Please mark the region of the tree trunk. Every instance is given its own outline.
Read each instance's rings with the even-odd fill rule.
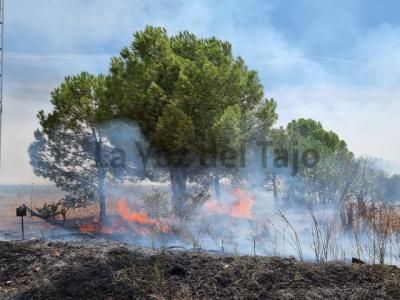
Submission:
[[[94,136],[96,139],[96,162],[98,170],[98,198],[100,211],[99,214],[99,222],[100,226],[105,224],[106,222],[106,201],[104,192],[105,172],[106,172],[104,163],[103,159],[102,138],[100,130],[96,136],[96,132],[94,128],[93,130]]]
[[[99,223],[100,225],[104,225],[106,221],[106,201],[104,191],[104,174],[99,174],[98,196],[99,202],[100,211],[99,214]],[[102,173],[105,173],[101,171],[99,171]]]
[[[219,202],[221,197],[220,184],[219,179],[220,179],[219,175],[218,170],[219,169],[215,168],[214,177],[214,185],[215,195],[217,202]]]
[[[186,200],[187,192],[186,186],[187,176],[186,171],[184,168],[180,167],[171,167],[170,172],[170,176],[172,192],[172,203],[176,212],[178,213],[178,215],[182,213],[183,205]]]
[[[276,175],[274,173],[272,176],[273,193],[273,194],[275,202],[276,204],[278,200],[278,191],[276,179]]]

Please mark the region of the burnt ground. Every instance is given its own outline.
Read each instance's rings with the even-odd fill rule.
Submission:
[[[316,264],[299,262],[292,259],[265,257],[232,256],[182,251],[166,251],[162,252],[136,248],[102,240],[98,241],[64,242],[24,241],[0,242],[0,299],[400,299],[400,269],[392,266],[380,266],[354,265],[339,263]]]

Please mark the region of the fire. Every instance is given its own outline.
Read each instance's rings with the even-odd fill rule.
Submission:
[[[96,218],[90,223],[86,224],[80,224],[79,226],[80,232],[85,233],[97,233],[110,234],[116,231],[122,231],[124,228],[115,223],[110,227],[106,226],[101,226]]]
[[[143,212],[141,212],[131,211],[129,207],[126,199],[122,199],[118,202],[117,206],[117,210],[119,214],[124,220],[128,222],[132,222],[140,224],[155,224],[156,222],[149,217],[147,213]]]
[[[98,223],[91,223],[87,224],[79,224],[80,232],[85,233],[92,233],[101,231],[99,229],[100,227]]]
[[[130,211],[132,210],[128,207],[128,203],[127,200],[123,198],[124,199],[120,199],[117,205],[117,211],[124,221],[131,223],[135,223],[141,225],[149,225],[156,226],[160,231],[165,232],[169,232],[170,230],[169,226],[149,217],[149,216],[146,212],[140,211]]]
[[[111,226],[101,226],[96,218],[94,221],[88,224],[80,224],[80,232],[85,233],[96,233],[111,234],[115,232],[125,233],[128,229],[130,227],[137,233],[144,235],[150,235],[153,227],[160,231],[164,233],[170,232],[171,230],[170,226],[161,222],[151,218],[147,213],[143,211],[139,211],[131,210],[128,205],[128,201],[123,198],[118,201],[116,209],[118,216],[114,221]],[[131,224],[134,226],[128,226]]]
[[[212,199],[205,204],[207,211],[214,213],[227,215],[232,217],[239,218],[243,218],[252,219],[252,209],[254,202],[253,196],[249,193],[238,188],[235,188],[232,193],[236,200],[232,203],[228,205],[227,204],[219,203],[214,199]]]

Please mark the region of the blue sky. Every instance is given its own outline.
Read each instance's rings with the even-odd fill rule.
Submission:
[[[130,43],[133,32],[144,28],[147,24],[165,27],[171,35],[185,29],[204,37],[213,36],[230,41],[236,55],[241,55],[251,68],[259,72],[267,96],[275,98],[278,102],[279,124],[283,125],[294,118],[309,117],[319,120],[326,127],[335,131],[348,142],[351,149],[358,155],[368,155],[384,159],[391,168],[400,171],[400,139],[396,134],[400,125],[400,15],[400,2],[392,0],[382,1],[361,0],[339,1],[296,0],[199,1],[73,0],[64,1],[54,0],[5,0],[6,4],[4,107],[3,124],[3,154],[0,183],[20,183],[41,182],[32,173],[26,149],[32,140],[33,130],[38,126],[35,116],[39,109],[49,110],[49,92],[62,81],[64,76],[77,73],[83,70],[95,73],[106,72],[111,56],[117,55],[120,49]]]

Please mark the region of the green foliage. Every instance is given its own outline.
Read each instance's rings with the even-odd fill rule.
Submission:
[[[237,105],[228,107],[220,117],[214,124],[210,133],[214,142],[215,140],[215,145],[219,150],[238,149],[241,143],[244,139],[241,121],[242,121],[242,116],[240,107]]]
[[[160,145],[158,149],[169,156],[167,157],[178,159],[193,148],[191,147],[195,141],[194,127],[190,118],[179,108],[175,105],[169,103],[164,109],[157,123],[157,126],[153,138],[154,143]]]
[[[256,116],[258,123],[259,129],[258,127],[258,132],[262,134],[262,135],[266,135],[270,134],[270,129],[275,123],[278,120],[278,116],[276,112],[277,106],[277,102],[273,99],[269,100],[265,99],[261,104],[256,112]]]
[[[316,147],[320,150],[322,155],[348,151],[346,143],[338,137],[338,135],[332,131],[328,131],[323,128],[320,122],[310,119],[297,119],[299,120],[294,120],[287,125],[287,132],[293,139],[297,139],[299,143]]]
[[[36,174],[52,181],[69,194],[68,207],[83,206],[97,200],[104,204],[100,210],[105,211],[103,186],[106,182],[116,179],[115,170],[104,165],[104,160],[112,149],[110,140],[103,134],[100,123],[112,119],[128,119],[135,122],[156,153],[163,156],[172,165],[169,170],[173,193],[177,199],[186,194],[186,183],[188,179],[210,183],[210,170],[203,170],[201,165],[180,170],[179,165],[185,157],[209,160],[217,159],[221,153],[230,151],[238,153],[242,144],[246,142],[271,139],[275,149],[298,150],[300,156],[307,148],[318,152],[320,159],[318,165],[310,169],[302,165],[300,159],[298,177],[295,181],[286,174],[267,169],[262,180],[272,177],[275,195],[278,190],[277,175],[284,177],[288,193],[293,196],[311,201],[343,201],[353,195],[363,198],[384,198],[393,201],[400,198],[399,185],[399,175],[390,177],[382,172],[367,160],[355,159],[345,143],[335,132],[324,129],[321,123],[311,119],[300,119],[291,121],[286,127],[272,128],[278,118],[276,111],[277,105],[274,99],[266,100],[257,72],[249,69],[241,57],[234,57],[231,44],[214,38],[200,38],[186,31],[170,36],[164,28],[147,26],[143,31],[136,32],[130,46],[122,49],[119,56],[112,58],[109,74],[105,76],[96,76],[83,72],[76,76],[66,77],[63,83],[51,93],[52,112],[48,113],[40,111],[38,115],[41,128],[35,132],[35,140],[29,148],[31,163]],[[220,164],[216,164],[213,172],[217,195],[220,176],[240,177],[237,168],[222,168]],[[250,160],[253,165],[259,160],[256,149],[250,149]]]
[[[83,72],[76,76],[72,76],[66,77],[63,83],[51,93],[51,103],[53,106],[53,111],[47,115],[41,110],[38,115],[40,123],[46,134],[53,134],[57,128],[62,127],[81,132],[83,128],[96,126],[98,115],[99,97],[104,91],[104,77],[91,75],[85,72]]]
[[[211,161],[219,157],[220,153],[226,151],[238,151],[241,143],[254,136],[259,131],[267,131],[277,119],[275,101],[264,99],[263,87],[256,72],[248,69],[242,57],[233,57],[231,44],[214,38],[200,38],[186,31],[170,37],[164,28],[147,26],[143,31],[136,32],[130,47],[124,48],[118,57],[112,59],[109,75],[106,79],[107,92],[101,105],[103,113],[102,118],[127,118],[137,123],[146,139],[152,146],[155,152],[166,156],[167,161],[182,163],[184,157],[188,156],[194,161],[204,160]],[[187,167],[182,171],[174,165],[169,171],[172,184],[173,198],[180,199],[186,194],[186,182],[188,178],[206,185],[210,183],[210,171],[200,165]],[[224,176],[233,175],[237,170],[232,168],[221,171],[214,170],[215,184],[218,184],[218,173]]]
[[[311,119],[298,119],[290,122],[286,128],[281,127],[272,129],[269,135],[276,149],[287,149],[290,153],[289,158],[297,150],[299,157],[298,172],[295,178],[289,178],[293,175],[284,173],[286,178],[285,183],[285,196],[283,197],[309,202],[327,202],[339,200],[348,188],[348,184],[344,179],[351,176],[352,171],[349,167],[352,163],[354,158],[352,153],[348,150],[346,144],[336,133],[324,129],[321,123]],[[318,164],[309,169],[302,164],[302,154],[309,149],[318,152],[319,160]]]
[[[57,216],[61,215],[64,221],[66,220],[66,216],[69,209],[74,208],[85,207],[86,203],[85,199],[76,199],[70,196],[65,196],[65,197],[54,203],[44,203],[42,207],[36,208],[36,211],[42,216],[46,218],[54,220]]]
[[[297,149],[300,154],[307,149],[312,149],[318,152],[320,159],[317,165],[311,168],[306,168],[299,163],[299,172],[294,180],[287,175],[284,179],[285,185],[284,198],[300,200],[309,203],[316,202],[321,203],[334,202],[343,203],[347,201],[369,202],[382,201],[397,201],[400,197],[400,191],[397,187],[400,181],[397,175],[389,177],[384,171],[377,166],[374,160],[367,158],[356,158],[348,149],[346,144],[336,133],[324,129],[320,123],[311,119],[299,119],[291,122],[284,128],[272,129],[270,135],[276,148]]]
[[[53,219],[58,215],[59,215],[58,209],[60,205],[58,204],[60,203],[49,203],[51,204],[46,203],[41,207],[36,209],[41,216],[51,219]]]
[[[70,200],[74,198],[79,205],[86,205],[94,201],[105,199],[102,190],[106,174],[109,170],[105,168],[102,159],[110,149],[104,145],[105,140],[101,133],[99,123],[102,113],[99,108],[99,103],[104,91],[104,77],[91,75],[84,72],[76,76],[66,77],[63,83],[51,93],[52,112],[46,114],[43,110],[38,115],[41,127],[35,133],[35,141],[29,146],[30,161],[36,175],[47,178],[69,194]]]
[[[262,117],[265,124],[272,124],[276,120],[275,105],[271,102],[267,102],[261,107],[263,99],[263,89],[256,72],[249,70],[242,59],[233,57],[231,45],[215,38],[201,39],[188,32],[182,32],[170,38],[164,28],[148,27],[143,31],[136,32],[131,47],[122,50],[120,56],[113,59],[107,83],[108,90],[112,97],[107,97],[106,106],[113,108],[109,116],[120,116],[127,117],[138,123],[145,136],[157,150],[162,150],[171,155],[185,151],[190,151],[198,157],[211,156],[218,150],[215,144],[226,144],[227,139],[230,146],[237,147],[239,141],[252,126],[242,126],[244,119],[253,116],[250,121],[254,123],[255,112],[259,111],[258,117]]]

